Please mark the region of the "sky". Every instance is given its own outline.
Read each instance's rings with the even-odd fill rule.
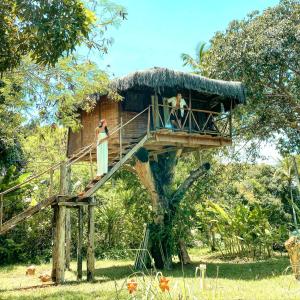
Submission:
[[[181,53],[187,53],[194,56],[196,52],[196,48],[199,42],[208,42],[217,31],[224,31],[230,22],[235,19],[241,19],[246,18],[247,14],[255,10],[261,11],[271,6],[278,4],[279,0],[182,0],[113,0],[117,3],[125,7],[128,13],[128,19],[121,24],[118,28],[109,28],[109,35],[115,40],[109,51],[103,58],[92,57],[99,65],[101,69],[105,69],[113,77],[119,77],[135,71],[153,67],[165,67],[176,70],[190,71],[187,67],[183,67],[180,57]],[[257,161],[274,164],[277,163],[280,157],[273,143],[266,143],[261,148],[259,153],[266,158]]]
[[[197,45],[201,42],[208,42],[213,36],[215,32],[225,30],[229,22],[235,19],[242,19],[246,17],[248,13],[257,10],[261,11],[266,8],[278,4],[279,0],[184,0],[113,0],[117,3],[125,7],[128,13],[128,19],[121,24],[118,28],[109,28],[109,35],[115,40],[108,53],[102,58],[94,58],[102,69],[110,70],[110,75],[122,76],[134,71],[149,68],[156,66],[170,68],[176,70],[189,70],[182,66],[182,62],[180,58],[180,53],[188,53],[194,56]],[[108,69],[105,66],[110,65]]]

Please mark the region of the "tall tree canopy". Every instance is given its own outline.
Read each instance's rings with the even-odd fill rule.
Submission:
[[[93,30],[96,29],[101,33],[105,25],[109,24],[125,16],[122,8],[114,6],[107,1],[100,1],[102,10],[109,11],[109,19],[103,18],[99,19],[93,11],[89,9],[89,4],[96,5],[98,1],[90,1],[84,2],[77,0],[40,0],[36,1],[24,0],[3,0],[0,4],[0,73],[18,66],[25,55],[29,55],[37,63],[48,65],[54,65],[63,54],[74,51],[76,46],[86,42],[89,47],[94,47],[101,48],[105,51],[104,39],[100,43],[96,43],[94,39]]]
[[[281,0],[277,6],[267,9],[261,14],[254,12],[241,21],[232,21],[225,32],[217,32],[210,42],[210,47],[202,58],[201,70],[203,75],[218,79],[242,81],[247,86],[248,104],[241,109],[240,128],[245,130],[240,131],[244,137],[254,137],[267,138],[279,133],[282,137],[283,145],[290,150],[299,150],[300,140],[300,64],[299,60],[300,52],[300,0]],[[288,146],[293,142],[293,147]]]
[[[0,140],[4,146],[15,141],[17,133],[23,128],[24,121],[36,122],[38,120],[53,122],[59,121],[65,125],[73,127],[77,125],[76,120],[76,113],[79,107],[88,111],[93,107],[95,100],[89,96],[97,92],[111,93],[112,98],[118,98],[108,87],[108,77],[106,73],[100,70],[96,64],[87,59],[83,59],[70,53],[75,50],[75,46],[83,46],[89,49],[95,48],[102,53],[106,53],[108,45],[113,41],[105,35],[108,25],[116,25],[127,16],[124,8],[109,1],[103,0],[88,0],[84,1],[74,0],[35,1],[21,0],[11,1],[5,0],[0,3],[0,71],[2,75],[0,81]]]

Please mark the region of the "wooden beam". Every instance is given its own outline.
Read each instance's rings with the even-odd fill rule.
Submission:
[[[95,232],[94,223],[94,211],[95,207],[94,205],[90,205],[89,207],[88,205],[88,237],[87,256],[87,281],[92,282],[90,281],[94,281],[95,264],[94,247],[94,230]]]
[[[79,207],[78,210],[78,219],[77,238],[77,280],[82,280],[82,251],[83,233],[83,207]]]

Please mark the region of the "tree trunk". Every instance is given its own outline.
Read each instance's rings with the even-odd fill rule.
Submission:
[[[190,176],[180,185],[176,192],[171,191],[171,186],[173,179],[178,157],[175,152],[170,152],[158,155],[155,160],[149,161],[148,153],[147,150],[142,148],[136,155],[137,159],[135,166],[136,173],[147,190],[149,191],[151,199],[154,216],[152,224],[149,224],[149,250],[155,262],[156,268],[160,269],[167,268],[167,269],[171,268],[172,262],[172,255],[173,249],[177,249],[179,241],[174,241],[172,228],[173,226],[173,221],[180,203],[185,193],[200,176],[206,173],[210,166],[206,164],[191,172]],[[184,255],[188,256],[187,251]]]

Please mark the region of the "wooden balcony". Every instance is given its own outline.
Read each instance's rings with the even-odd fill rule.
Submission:
[[[224,114],[211,111],[192,109],[184,109],[184,114],[182,118],[180,109],[176,110],[172,110],[172,107],[164,105],[158,105],[155,110],[154,106],[149,107],[148,116],[148,130],[149,138],[144,147],[152,153],[157,154],[180,149],[184,151],[193,151],[196,149],[203,149],[227,146],[232,144],[231,135],[232,137],[231,112],[223,113]]]

